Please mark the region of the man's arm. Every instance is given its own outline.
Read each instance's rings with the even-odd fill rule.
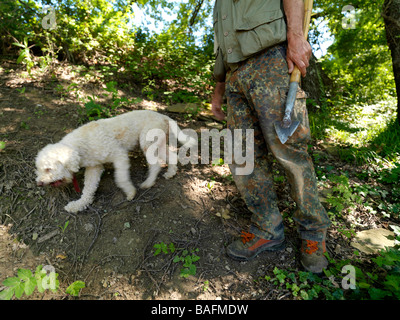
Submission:
[[[306,74],[306,69],[309,65],[309,60],[312,54],[311,47],[307,40],[306,41],[303,32],[304,6],[303,0],[283,0],[284,9],[287,20],[287,38],[288,44],[287,57],[286,57],[290,74],[294,69],[294,65],[296,65],[304,77]]]

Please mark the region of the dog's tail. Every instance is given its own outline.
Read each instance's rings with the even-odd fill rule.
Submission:
[[[198,144],[198,140],[193,137],[184,133],[179,127],[176,121],[173,120],[169,118],[168,120],[169,126],[169,131],[180,143],[186,147],[190,148]]]

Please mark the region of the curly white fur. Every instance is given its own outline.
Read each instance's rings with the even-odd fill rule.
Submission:
[[[132,111],[112,118],[93,121],[78,128],[67,135],[59,143],[47,145],[39,152],[36,158],[37,177],[36,181],[39,186],[50,185],[56,186],[62,183],[70,183],[73,178],[73,173],[78,172],[80,168],[85,167],[84,187],[80,199],[69,203],[65,207],[66,211],[74,213],[86,209],[93,201],[103,170],[103,163],[113,163],[115,170],[115,179],[117,186],[123,190],[126,195],[127,200],[132,200],[136,194],[136,189],[131,181],[129,172],[130,164],[128,152],[138,145],[143,151],[149,164],[149,171],[148,178],[141,184],[141,188],[149,188],[153,186],[161,168],[159,162],[154,163],[145,152],[154,142],[146,141],[146,134],[152,129],[161,129],[165,134],[166,140],[155,142],[160,149],[165,151],[168,134],[174,135],[182,144],[189,141],[189,145],[195,143],[194,138],[189,138],[181,132],[175,121],[168,117],[152,111],[142,110]],[[167,172],[163,176],[168,179],[176,175],[177,165],[169,163]],[[168,163],[168,152],[159,152],[160,161]]]

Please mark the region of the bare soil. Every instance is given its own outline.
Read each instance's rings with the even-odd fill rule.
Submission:
[[[290,198],[288,188],[284,181],[276,181],[280,209],[285,217],[287,248],[281,252],[262,254],[251,262],[236,262],[227,257],[225,247],[240,235],[241,230],[247,230],[250,222],[250,214],[230,178],[228,166],[196,165],[180,165],[178,173],[173,179],[165,180],[161,173],[154,188],[139,191],[134,201],[126,201],[122,192],[113,181],[113,166],[107,166],[93,204],[86,210],[76,215],[67,213],[63,208],[69,201],[79,197],[72,185],[61,188],[40,188],[36,186],[34,160],[39,150],[49,143],[54,143],[81,124],[82,114],[78,111],[82,104],[76,97],[61,91],[59,85],[66,87],[73,82],[78,83],[78,89],[87,94],[101,95],[101,82],[94,80],[84,81],[67,66],[61,65],[53,70],[53,76],[48,75],[32,78],[10,59],[1,62],[0,77],[0,141],[6,141],[6,148],[0,152],[0,284],[6,277],[15,276],[18,267],[33,270],[40,264],[54,266],[59,275],[60,289],[57,293],[35,294],[23,299],[74,299],[65,293],[65,288],[74,281],[81,280],[86,284],[78,299],[121,299],[125,300],[186,299],[294,299],[288,292],[280,291],[263,279],[265,275],[271,275],[274,268],[300,270],[296,227],[290,217],[296,205]],[[144,100],[126,110],[151,108],[176,119],[182,128],[206,129],[214,119],[188,118],[180,114],[166,112],[166,104]],[[329,232],[327,247],[330,254],[337,259],[351,257],[352,251],[347,241],[333,229]],[[196,263],[196,274],[185,278],[181,276],[182,263],[173,262],[174,257],[184,249],[195,250],[200,259]],[[135,186],[144,181],[147,171],[146,161],[140,151],[132,151],[131,156],[131,176]],[[154,244],[174,244],[178,250],[173,253],[154,255]],[[136,97],[135,86],[121,93],[131,98]],[[332,163],[339,171],[342,164],[331,158]],[[83,169],[77,176],[79,182],[83,184]],[[274,171],[283,171],[274,163]],[[315,145],[316,152],[324,153]]]

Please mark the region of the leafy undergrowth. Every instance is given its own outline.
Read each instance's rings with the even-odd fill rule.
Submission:
[[[172,103],[170,91],[151,92],[155,97],[167,92],[162,102],[148,101],[149,91],[127,88],[126,83],[106,74],[103,69],[58,64],[52,71],[51,81],[33,67],[30,73],[43,81],[37,82],[23,72],[17,75],[9,69],[3,68],[2,76],[6,85],[1,89],[13,96],[13,108],[5,101],[2,115],[9,125],[7,132],[2,131],[0,137],[0,153],[9,161],[0,163],[2,169],[0,195],[4,212],[0,221],[14,224],[13,231],[21,241],[29,243],[41,253],[54,253],[53,261],[69,261],[73,266],[86,264],[90,257],[97,263],[96,267],[89,266],[88,274],[74,274],[69,277],[82,282],[64,281],[58,297],[77,296],[84,299],[83,291],[97,298],[102,297],[90,282],[93,271],[109,263],[118,273],[127,275],[126,285],[114,290],[118,277],[114,275],[112,281],[101,279],[101,290],[110,290],[110,298],[130,297],[151,298],[168,297],[185,284],[185,297],[196,297],[207,294],[212,298],[297,299],[311,300],[322,299],[399,299],[399,248],[394,247],[370,256],[353,249],[351,243],[358,231],[379,227],[392,230],[399,238],[400,186],[400,166],[395,157],[385,158],[384,153],[363,163],[353,157],[343,157],[343,153],[331,154],[317,138],[309,148],[315,167],[323,202],[332,221],[327,240],[329,266],[323,275],[315,275],[302,271],[297,261],[296,227],[293,217],[296,206],[290,198],[285,175],[275,162],[272,166],[288,237],[293,243],[288,249],[270,258],[263,256],[248,264],[240,264],[227,259],[224,253],[225,247],[250,220],[223,161],[200,168],[182,168],[184,174],[161,186],[162,190],[185,194],[177,201],[157,189],[145,194],[134,204],[119,209],[118,193],[107,184],[114,185],[108,170],[95,207],[83,215],[65,217],[61,212],[66,200],[75,195],[67,190],[44,192],[26,184],[27,178],[34,180],[31,160],[39,146],[62,137],[66,131],[84,122],[113,115],[140,106]],[[2,298],[16,298],[41,290],[34,269],[22,268],[2,281]],[[206,125],[193,115],[181,121],[187,126],[200,128]],[[40,100],[33,100],[31,95],[32,83],[42,84]],[[38,245],[37,238],[50,233],[55,228],[54,237]],[[132,158],[137,166],[140,179],[145,171],[136,155]],[[345,149],[332,134],[329,141],[340,150]],[[370,148],[369,140],[365,138],[362,148]],[[392,150],[388,139],[382,150]],[[146,292],[131,293],[141,287]],[[378,131],[381,137],[390,137],[382,131]],[[181,187],[190,184],[188,193]],[[51,89],[51,94],[46,95],[44,88]],[[185,90],[184,97],[190,101],[190,97]],[[373,141],[377,135],[371,133],[370,137]],[[358,150],[354,144],[351,150]]]

